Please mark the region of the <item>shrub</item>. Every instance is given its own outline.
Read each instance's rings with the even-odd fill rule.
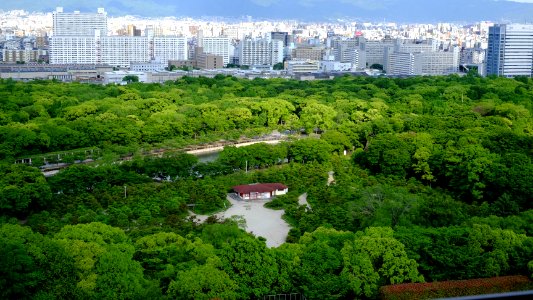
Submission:
[[[506,276],[482,279],[437,282],[429,283],[413,283],[385,286],[380,289],[380,294],[382,299],[391,300],[400,300],[407,299],[411,300],[422,299],[442,298],[484,294],[499,293],[526,290],[533,288],[533,282],[529,280],[526,276]]]

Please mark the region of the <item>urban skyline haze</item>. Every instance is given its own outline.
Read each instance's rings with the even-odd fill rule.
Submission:
[[[136,15],[143,17],[162,17],[166,16],[187,17],[215,17],[238,18],[245,16],[261,19],[294,19],[308,21],[329,21],[339,19],[370,21],[411,22],[470,22],[484,20],[488,20],[496,22],[512,22],[533,23],[533,0],[449,0],[445,1],[409,0],[383,0],[379,1],[365,0],[234,0],[227,1],[211,0],[180,1],[164,0],[46,0],[39,1],[21,0],[4,0],[0,5],[0,10],[16,10],[20,9],[32,12],[50,12],[59,6],[64,7],[66,11],[93,11],[98,7],[105,7],[111,16]]]

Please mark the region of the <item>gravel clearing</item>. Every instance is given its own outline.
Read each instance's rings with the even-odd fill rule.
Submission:
[[[281,218],[284,213],[284,210],[272,210],[264,207],[264,204],[270,201],[270,200],[239,201],[229,197],[227,199],[231,202],[232,206],[225,211],[215,214],[218,218],[225,219],[234,216],[242,216],[246,221],[246,231],[256,236],[260,236],[266,238],[266,245],[269,247],[278,247],[284,243],[291,227]],[[202,215],[195,215],[202,223],[208,216]]]

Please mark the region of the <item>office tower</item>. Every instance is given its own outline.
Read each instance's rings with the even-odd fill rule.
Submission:
[[[385,60],[384,56],[386,47],[390,47],[395,45],[395,42],[391,40],[375,41],[366,41],[362,40],[360,46],[360,50],[365,51],[366,57],[366,65],[369,66],[376,64],[385,65]]]
[[[258,39],[254,40],[250,39],[247,39],[240,42],[239,47],[239,61],[240,65],[246,65],[250,66],[255,65],[274,65],[278,63],[283,62],[283,44],[280,40],[275,40],[269,41],[265,39]]]
[[[289,45],[289,37],[288,32],[271,32],[271,40],[278,40],[283,42],[283,46],[286,47]]]
[[[433,40],[427,40],[422,42],[418,41],[397,41],[394,46],[388,46],[384,48],[384,62],[383,66],[388,75],[444,75],[457,73],[459,69],[460,54],[458,47],[451,48],[449,51],[437,51],[437,43]]]
[[[229,37],[204,37],[202,36],[199,40],[199,47],[203,47],[203,52],[207,54],[211,54],[215,55],[222,56],[224,65],[227,65],[230,61],[230,41]]]
[[[274,65],[278,63],[282,63],[284,60],[284,49],[283,42],[282,42],[278,40],[274,40],[270,42],[271,46],[271,56],[272,54],[271,61],[271,65]]]
[[[527,76],[531,78],[533,66],[533,25],[517,24],[502,24],[493,26],[489,28],[489,39],[487,53],[487,57],[486,74],[509,77],[520,76]]]
[[[107,14],[103,8],[98,8],[97,13],[81,13],[78,11],[71,13],[65,13],[62,7],[58,7],[53,14],[53,36],[94,36],[96,32],[100,32],[101,35],[107,35]]]
[[[339,61],[341,63],[349,63],[355,68],[360,69],[364,69],[366,66],[365,52],[357,48],[348,47],[347,45],[340,45],[340,48],[335,49],[334,53],[335,61]]]
[[[456,47],[448,51],[442,52],[444,51],[423,52],[415,53],[414,69],[415,75],[444,75],[457,73],[459,70],[459,62],[460,58],[459,49],[460,48]]]
[[[415,56],[413,53],[399,52],[387,53],[387,66],[386,70],[387,74],[392,75],[415,75]]]

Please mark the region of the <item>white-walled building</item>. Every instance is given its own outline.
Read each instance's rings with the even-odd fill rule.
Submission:
[[[95,44],[95,49],[97,52],[97,56],[100,56],[102,64],[108,64],[112,66],[123,67],[129,67],[131,62],[141,62],[150,60],[151,56],[148,38],[144,37],[113,36],[111,37],[102,37],[100,40],[100,50]]]
[[[307,73],[316,72],[320,70],[320,62],[318,61],[313,61],[307,60],[309,61],[290,61],[286,62],[287,64],[287,69],[289,74]]]
[[[103,8],[98,8],[97,13],[81,13],[78,11],[71,13],[65,13],[62,7],[58,7],[53,14],[53,36],[94,36],[97,31],[102,35],[107,35],[107,14]]]
[[[129,67],[131,62],[146,62],[152,59],[157,58],[164,60],[186,60],[187,56],[187,46],[186,39],[182,37],[152,37],[122,36],[88,37],[60,36],[50,38],[50,62],[54,64],[107,64],[120,67]]]
[[[459,65],[460,55],[459,50],[456,46],[452,51],[442,52],[443,51],[435,52],[421,52],[415,54],[414,71],[416,75],[445,75],[457,73],[459,70]]]
[[[218,55],[223,57],[224,65],[227,65],[230,61],[230,53],[231,45],[229,37],[202,37],[199,42],[199,46],[203,48],[203,52],[207,54],[211,54]]]
[[[1,49],[3,62],[35,62],[39,61],[40,57],[46,56],[49,53],[45,50],[39,50],[27,49],[17,50]]]
[[[96,46],[96,42],[97,38],[94,36],[52,36],[49,41],[49,48],[50,64],[97,64],[100,59],[97,55]]]
[[[103,9],[99,9],[97,14],[89,14],[76,12],[69,14],[64,13],[60,7],[54,14],[54,34],[50,39],[50,63],[55,64],[107,64],[120,67],[129,67],[131,62],[146,62],[156,58],[164,60],[187,60],[187,41],[185,37],[167,36],[159,36],[148,29],[146,36],[107,36],[107,15]]]
[[[519,76],[526,76],[531,77],[533,68],[533,25],[527,24],[503,24],[493,26],[489,28],[489,39],[487,53],[486,74],[510,77]]]
[[[353,68],[360,69],[364,69],[366,66],[366,59],[365,52],[358,49],[345,44],[342,44],[333,50],[334,54],[335,61],[338,61],[342,63],[350,63]]]
[[[280,183],[260,183],[254,184],[234,186],[233,189],[237,195],[239,197],[244,200],[249,200],[270,199],[276,196],[279,196],[287,194],[288,190],[287,186]]]
[[[365,65],[369,67],[374,64],[378,64],[383,65],[385,64],[384,53],[385,55],[385,48],[388,47],[394,46],[394,42],[389,40],[385,41],[363,41],[360,46],[360,50],[365,51],[365,56],[366,60]]]
[[[332,72],[347,71],[351,71],[352,67],[352,63],[344,63],[337,61],[321,61],[320,64],[320,70],[323,72]]]
[[[389,46],[384,48],[384,69],[388,75],[445,75],[457,73],[459,70],[460,55],[459,48],[455,47],[450,51],[437,51],[436,43],[430,40],[424,43],[398,43],[394,46]]]
[[[148,62],[131,62],[130,65],[130,71],[139,72],[157,72],[164,71],[168,65],[167,61],[166,61],[159,59],[155,59]]]
[[[388,55],[387,60],[387,66],[385,70],[388,75],[415,75],[415,68],[414,64],[415,60],[415,55],[411,53],[397,52],[393,52]]]
[[[152,58],[157,58],[163,60],[187,60],[188,55],[187,50],[187,39],[184,37],[162,36],[156,37],[149,41],[149,43],[153,43],[153,53],[151,53]]]
[[[239,49],[239,61],[240,65],[274,65],[278,63],[283,62],[283,42],[278,40],[274,40],[270,41],[266,39],[258,39],[254,40],[250,39],[247,39],[240,42],[238,49]]]
[[[122,80],[127,76],[136,76],[139,78],[139,82],[147,82],[147,73],[143,72],[129,71],[113,71],[111,72],[105,72],[103,77],[104,79],[104,84],[127,84]]]

